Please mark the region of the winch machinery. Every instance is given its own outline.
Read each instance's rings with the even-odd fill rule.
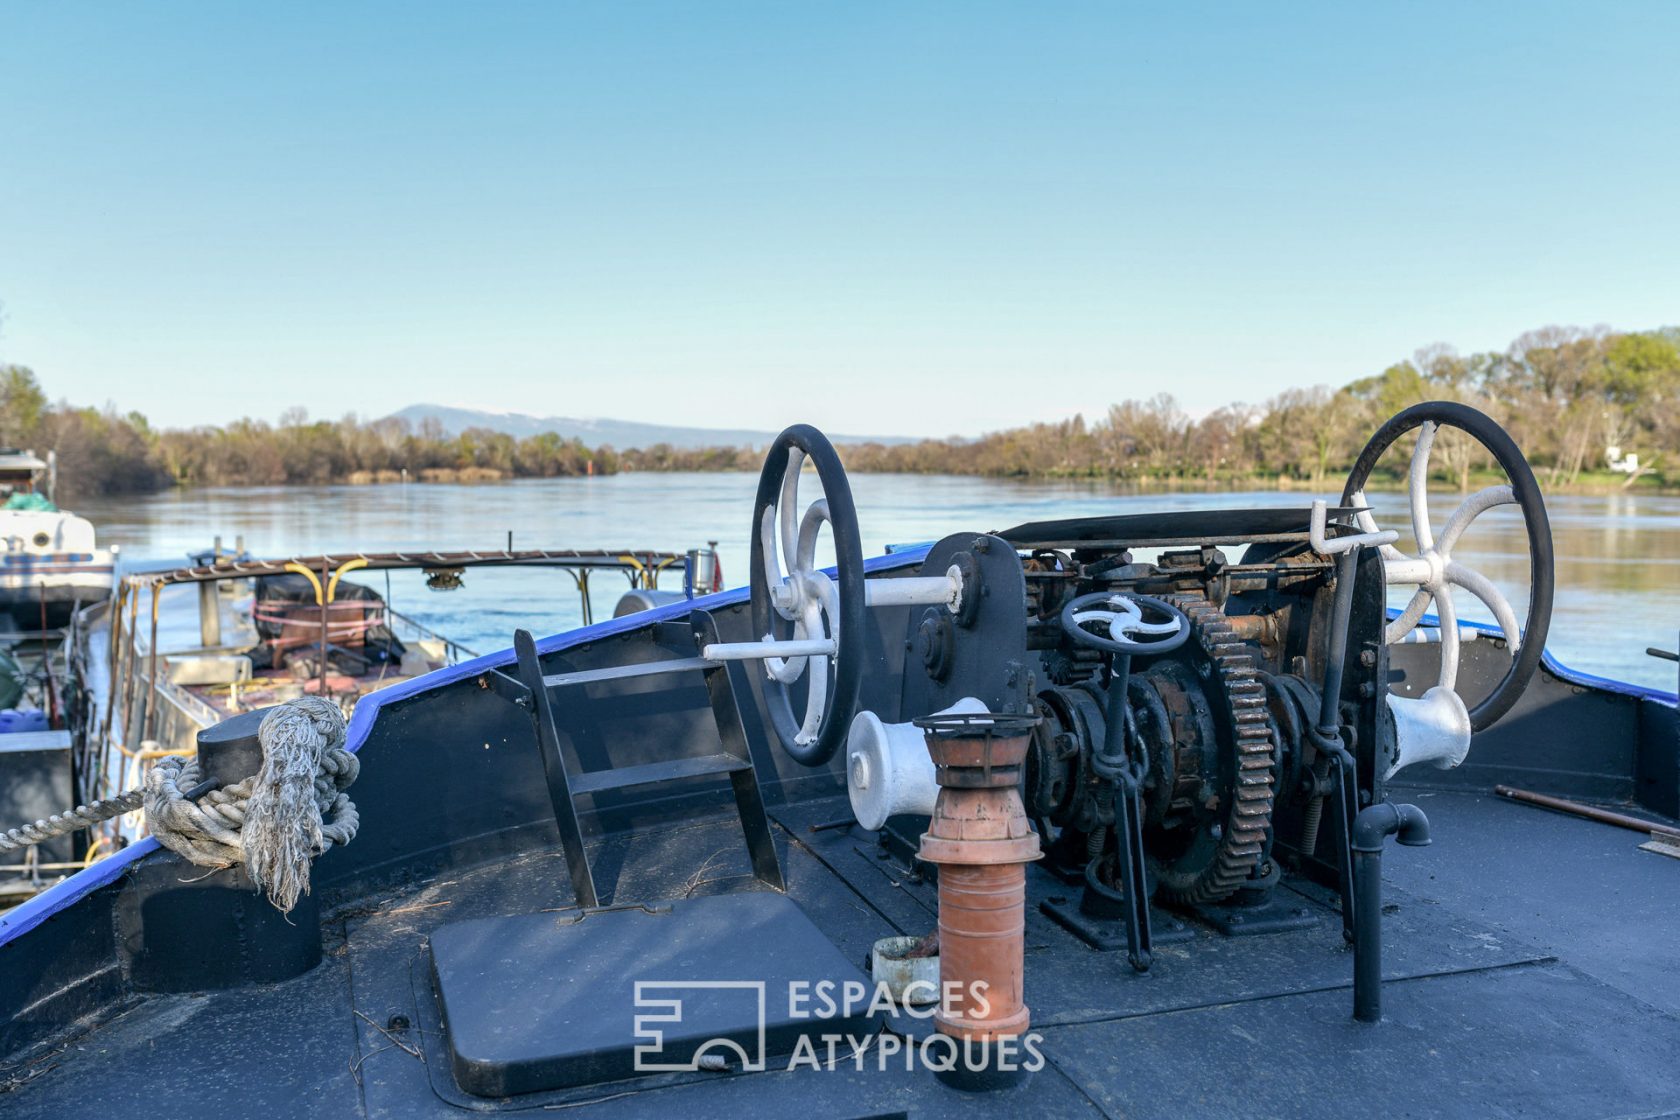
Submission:
[[[1549,525],[1533,472],[1507,434],[1487,416],[1462,404],[1434,401],[1407,409],[1382,426],[1358,457],[1337,505],[1116,516],[1033,523],[994,534],[957,534],[931,546],[917,575],[865,575],[855,507],[836,452],[815,428],[790,427],[769,453],[753,517],[751,609],[758,642],[706,648],[704,657],[762,660],[769,720],[787,753],[808,766],[826,766],[843,748],[851,799],[869,826],[931,814],[938,786],[914,719],[949,710],[1034,718],[1019,788],[1050,872],[1080,887],[1081,899],[1046,911],[1098,948],[1125,948],[1135,969],[1151,967],[1151,899],[1233,933],[1287,927],[1301,918],[1274,898],[1283,868],[1318,880],[1341,893],[1344,931],[1353,939],[1355,817],[1386,800],[1386,780],[1406,765],[1457,766],[1473,735],[1506,714],[1538,667],[1549,621],[1554,577]],[[1477,517],[1496,507],[1515,507],[1528,541],[1528,603],[1521,619],[1492,581],[1453,556]],[[1430,516],[1430,455],[1441,431],[1478,443],[1507,480],[1466,495],[1439,526]],[[1486,605],[1511,664],[1485,696],[1459,693],[1460,644],[1477,633],[1458,624],[1454,588]],[[1363,492],[1383,452],[1407,437],[1413,442],[1406,480],[1412,553],[1377,523]],[[1437,642],[1440,672],[1434,681],[1401,680],[1390,667],[1390,647],[1403,642]],[[901,660],[898,701],[860,710],[860,681]],[[800,479],[806,462],[814,465],[825,496],[799,509]],[[819,570],[814,559],[826,525],[837,565]],[[881,607],[908,608],[902,632]]]

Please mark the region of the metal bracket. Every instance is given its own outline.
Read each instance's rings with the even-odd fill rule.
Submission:
[[[531,692],[523,683],[497,670],[491,669],[477,677],[477,683],[480,688],[489,691],[523,709],[530,711],[532,706]]]

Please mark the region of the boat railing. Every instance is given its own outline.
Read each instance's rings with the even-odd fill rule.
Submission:
[[[662,574],[682,572],[685,592],[702,595],[716,586],[694,587],[697,556],[706,557],[698,571],[715,573],[714,554],[707,550],[684,553],[639,549],[569,550],[507,550],[487,551],[406,551],[336,554],[262,561],[242,554],[216,554],[210,563],[176,569],[128,573],[120,579],[103,614],[108,621],[103,673],[108,683],[102,707],[87,718],[77,756],[85,761],[78,784],[92,797],[137,785],[152,762],[165,755],[195,753],[196,732],[228,714],[169,678],[166,650],[159,650],[158,627],[162,590],[174,585],[198,584],[202,651],[238,652],[222,644],[219,583],[287,575],[304,576],[310,586],[297,614],[254,602],[254,619],[280,632],[266,641],[279,652],[317,646],[315,690],[329,694],[328,655],[335,645],[384,623],[400,638],[441,642],[449,665],[480,654],[380,600],[337,600],[342,578],[357,571],[421,570],[434,590],[456,587],[468,567],[555,567],[572,576],[580,597],[584,625],[594,621],[589,580],[598,571],[617,571],[633,590],[657,590]]]
[[[387,605],[384,610],[384,616],[393,633],[400,639],[407,637],[438,642],[444,646],[447,665],[454,665],[462,660],[480,657],[480,653],[406,615],[391,608]]]

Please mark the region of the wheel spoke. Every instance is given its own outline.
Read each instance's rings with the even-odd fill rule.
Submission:
[[[1459,667],[1460,645],[1455,607],[1449,590],[1435,597],[1436,610],[1440,632],[1440,686],[1454,690]]]
[[[1451,583],[1464,588],[1482,602],[1493,614],[1499,625],[1512,654],[1516,654],[1520,650],[1521,636],[1514,612],[1506,599],[1494,584],[1479,572],[1454,562],[1448,562],[1446,569],[1446,578]]]
[[[823,572],[814,572],[812,579],[819,581],[819,599],[823,615],[822,621],[826,629],[826,636],[834,640],[837,648],[840,635],[841,616],[838,585]]]
[[[797,570],[798,489],[805,454],[795,446],[788,449],[788,460],[778,504],[782,557],[790,568],[790,574]]]
[[[778,556],[778,549],[775,520],[776,513],[774,509],[767,507],[763,513],[760,524],[761,547],[766,584],[774,605],[783,580],[783,576]]]
[[[791,658],[769,657],[764,659],[767,676],[783,685],[793,684],[806,669],[807,656],[796,656]],[[808,637],[803,621],[796,619],[791,636],[795,640],[802,640]],[[761,640],[768,642],[778,640],[771,634],[765,634]]]
[[[814,741],[818,733],[827,699],[829,658],[825,655],[811,656],[806,667],[807,699],[805,719],[796,740],[801,746]],[[807,600],[802,626],[810,636],[835,636],[827,634],[823,619],[823,609],[817,597]]]
[[[1508,484],[1484,488],[1469,496],[1454,511],[1444,528],[1435,548],[1442,553],[1448,553],[1456,544],[1459,538],[1478,515],[1498,505],[1518,503],[1513,490]]]
[[[1414,537],[1420,553],[1428,552],[1434,545],[1429,519],[1427,493],[1429,458],[1437,427],[1434,422],[1426,422],[1421,426],[1410,465],[1408,485]]]
[[[802,573],[813,572],[817,569],[814,554],[816,541],[823,522],[830,521],[828,505],[825,498],[814,502],[807,508],[800,524],[795,564],[796,570]]]
[[[1371,511],[1367,508],[1363,508],[1355,516],[1355,524],[1363,533],[1376,533],[1381,531]],[[1392,544],[1381,544],[1378,551],[1385,560],[1398,562],[1412,559]],[[1368,501],[1362,489],[1351,496],[1351,504],[1357,507],[1368,507]]]
[[[809,661],[807,686],[808,690],[807,706],[804,722],[796,738],[796,744],[806,745],[817,740],[827,699],[829,658],[825,655],[812,656]]]
[[[1387,644],[1396,644],[1417,626],[1433,597],[1432,592],[1426,587],[1419,587],[1401,614],[1387,624],[1385,631],[1385,640]]]

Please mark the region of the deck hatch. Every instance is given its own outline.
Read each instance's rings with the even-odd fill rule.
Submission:
[[[826,1053],[822,1035],[874,1033],[865,1005],[827,1019],[790,1013],[791,985],[864,984],[864,978],[791,899],[777,893],[753,891],[617,910],[534,914],[467,920],[442,927],[431,936],[433,972],[454,1077],[466,1093],[495,1097],[554,1090],[691,1067],[701,1053],[720,1055],[730,1068],[782,1069],[801,1036],[811,1035],[816,1054]],[[637,1046],[652,1047],[637,1067]]]

